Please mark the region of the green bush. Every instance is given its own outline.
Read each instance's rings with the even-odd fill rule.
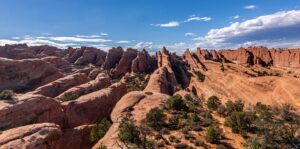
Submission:
[[[221,103],[218,97],[216,96],[212,96],[208,98],[207,102],[207,106],[208,108],[213,110],[217,110],[218,107]]]
[[[255,114],[252,112],[232,112],[230,115],[225,118],[225,125],[229,127],[231,127],[232,131],[236,133],[244,134],[246,132],[250,130],[251,126],[254,122],[256,118]]]
[[[192,122],[199,122],[200,121],[200,117],[195,113],[191,114],[191,116],[189,117],[189,121]]]
[[[0,100],[11,100],[15,94],[14,93],[12,90],[4,90],[0,92]]]
[[[119,131],[118,136],[121,141],[128,143],[137,143],[141,142],[140,138],[139,137],[140,133],[133,120],[126,117],[127,118],[124,118],[121,122],[120,126],[119,127]]]
[[[159,129],[165,124],[166,115],[165,115],[161,109],[157,108],[154,108],[150,110],[146,115],[146,121],[147,125],[158,130]]]
[[[76,99],[80,96],[79,95],[72,93],[67,93],[65,94],[57,100],[66,101],[71,101]]]
[[[198,78],[201,82],[204,82],[205,79],[205,75],[200,72],[201,71],[195,71],[194,69],[194,72]]]
[[[221,135],[219,127],[217,125],[213,124],[214,125],[210,125],[207,131],[207,133],[205,137],[206,140],[210,143],[217,144],[219,143],[221,139]]]
[[[187,110],[187,107],[185,103],[180,95],[174,95],[176,96],[171,96],[168,100],[167,105],[168,103],[168,108],[175,110],[185,110],[183,111]]]
[[[242,112],[244,108],[244,103],[240,100],[234,101],[233,103],[230,99],[229,101],[227,101],[225,105],[226,105],[226,110],[228,115],[229,115],[233,112]]]
[[[105,118],[102,119],[102,120],[93,127],[90,133],[90,140],[91,142],[95,142],[101,139],[106,133],[110,127],[111,126],[111,122],[109,121]]]
[[[261,149],[262,147],[262,146],[257,138],[251,137],[249,137],[243,144],[243,146],[247,149]]]
[[[259,119],[267,121],[272,121],[274,116],[272,111],[271,107],[266,105],[259,102],[255,105],[254,109],[257,114],[259,118]]]

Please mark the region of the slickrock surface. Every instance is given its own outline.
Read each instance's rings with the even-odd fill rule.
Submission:
[[[32,148],[39,149],[58,149],[59,140],[61,137],[62,133],[60,129],[59,125],[57,125],[49,123],[40,123],[42,124],[37,124],[29,125],[12,129],[3,132],[0,136],[0,149],[34,149]]]
[[[3,130],[16,127],[35,123],[48,122],[60,124],[63,124],[63,117],[62,108],[59,102],[54,100],[51,98],[38,95],[25,94],[12,101],[6,101],[0,100],[0,130]]]
[[[79,97],[79,96],[93,92],[107,87],[110,85],[111,85],[111,79],[108,75],[104,73],[100,73],[95,79],[96,80],[92,80],[87,83],[76,86],[69,89],[58,96],[57,95],[58,100],[60,98],[62,98],[67,95],[75,95]]]
[[[19,91],[25,90],[32,89],[38,86],[46,84],[59,78],[63,76],[63,75],[58,69],[46,62],[42,60],[37,59],[15,60],[0,57],[0,90],[6,89],[21,90]]]
[[[81,73],[77,73],[77,74],[67,76],[45,85],[38,88],[32,93],[35,94],[40,94],[49,97],[55,97],[57,96],[68,89],[74,86],[76,86],[87,82],[90,81],[86,74]]]
[[[165,103],[169,97],[168,95],[163,94],[159,93],[138,91],[134,91],[129,93],[122,97],[115,107],[111,114],[111,117],[113,124],[110,128],[106,134],[93,148],[93,149],[97,149],[101,144],[104,145],[109,148],[119,148],[119,147],[116,142],[120,145],[124,147],[124,146],[118,139],[118,128],[122,119],[127,115],[128,110],[126,109],[132,109],[134,110],[129,113],[131,113],[133,118],[137,123],[137,125],[141,124],[142,120],[146,118],[146,115],[152,108],[159,107]]]
[[[108,117],[110,114],[115,105],[121,98],[126,92],[126,85],[122,83],[116,83],[118,84],[114,84],[107,88],[82,96],[75,100],[69,102],[63,103],[64,108],[66,112],[67,122],[69,127],[74,127],[85,124],[89,124],[94,123],[100,120],[105,117]]]

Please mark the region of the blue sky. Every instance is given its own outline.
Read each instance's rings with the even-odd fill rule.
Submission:
[[[300,47],[300,0],[180,0],[2,0],[0,7],[0,45],[18,43],[26,43],[30,45],[48,44],[60,47],[87,45],[105,49],[112,46],[117,46],[141,48],[145,47],[151,49],[155,50],[160,48],[164,45],[175,51],[179,52],[187,48],[195,49],[197,47],[213,49],[230,48],[253,45],[264,45],[272,47]]]

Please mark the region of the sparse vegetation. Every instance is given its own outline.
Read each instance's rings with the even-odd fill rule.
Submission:
[[[15,94],[12,90],[4,90],[0,92],[0,100],[9,100],[13,99],[13,98]]]
[[[150,110],[148,114],[147,112],[146,119],[146,121],[147,125],[158,130],[165,124],[165,119],[166,117],[162,110],[161,110],[158,108],[154,108]]]
[[[218,106],[221,104],[219,98],[216,96],[212,96],[208,98],[207,102],[207,106],[208,108],[213,110],[217,110]]]
[[[240,134],[244,135],[244,133],[248,132],[252,128],[252,124],[253,124],[256,118],[256,115],[252,112],[232,112],[230,115],[225,118],[225,125],[229,127],[231,127],[232,131],[236,133],[240,133]]]
[[[146,74],[142,73],[138,73],[134,74],[133,76],[131,76],[127,79],[126,80],[127,91],[129,92],[132,91],[139,91],[143,90],[146,86],[148,82],[148,80],[150,79],[146,78]]]
[[[210,126],[209,127],[207,131],[207,135],[206,133],[205,139],[210,143],[217,144],[219,143],[221,139],[221,135],[219,126],[217,124],[213,124]]]
[[[71,101],[76,99],[80,96],[79,95],[72,93],[67,93],[63,95],[59,98],[58,99],[58,100],[66,102],[64,101]]]
[[[168,102],[168,108],[175,110],[185,110],[183,111],[187,110],[187,107],[182,98],[180,95],[174,95],[176,96],[172,96],[169,98],[167,104]]]
[[[204,82],[205,80],[205,75],[203,74],[199,71],[193,70],[193,71],[201,82]]]
[[[102,119],[102,120],[93,127],[90,133],[90,140],[91,142],[95,142],[99,140],[103,137],[110,127],[111,126],[111,122],[109,121],[105,118]]]
[[[129,118],[127,118],[127,117],[123,119],[119,127],[119,131],[118,135],[120,140],[125,143],[128,143],[139,144],[141,141],[140,137],[139,139],[140,133],[136,125],[135,125],[133,120]]]
[[[229,115],[234,112],[242,112],[244,108],[244,103],[240,100],[234,101],[234,102],[230,100],[225,103],[226,107],[227,114]]]

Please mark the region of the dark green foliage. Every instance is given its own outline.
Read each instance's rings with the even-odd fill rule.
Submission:
[[[192,113],[190,117],[189,116],[189,121],[192,122],[199,122],[200,121],[200,117],[195,113]]]
[[[15,94],[12,90],[4,90],[0,92],[0,100],[11,100]]]
[[[185,103],[180,95],[174,95],[176,96],[171,96],[168,100],[167,105],[168,103],[168,108],[179,111],[182,110],[184,111],[187,110],[187,107]]]
[[[205,137],[206,140],[210,143],[217,144],[219,143],[221,139],[221,135],[220,130],[218,126],[219,125],[214,124],[212,125],[210,125],[207,131],[207,133]]]
[[[90,140],[91,142],[95,142],[99,140],[103,137],[110,127],[111,126],[111,122],[109,121],[105,118],[103,119],[93,127],[90,133]]]
[[[194,72],[198,78],[201,82],[204,82],[205,79],[205,75],[200,72],[201,71],[195,71],[194,69]]]
[[[213,110],[217,110],[218,106],[221,104],[219,98],[216,96],[212,96],[208,98],[207,102],[207,106],[208,108]]]
[[[236,133],[244,134],[246,132],[250,130],[251,126],[254,122],[256,119],[256,117],[254,113],[252,112],[232,112],[230,115],[225,118],[225,125],[229,127],[231,127],[232,131]]]
[[[121,122],[121,123],[119,127],[119,131],[118,136],[121,141],[128,143],[136,143],[136,144],[141,142],[141,139],[139,137],[140,133],[138,129],[135,125],[133,120],[126,117],[127,118],[124,118]]]
[[[240,100],[234,101],[233,103],[230,99],[229,101],[227,101],[225,105],[226,105],[226,110],[228,115],[229,115],[233,112],[242,112],[244,108],[244,103]]]
[[[271,107],[266,105],[259,102],[255,105],[254,109],[257,114],[259,119],[267,121],[272,121],[273,119],[273,115],[274,115],[271,109]]]
[[[58,100],[63,101],[71,101],[76,99],[80,96],[79,95],[72,93],[67,93],[62,96],[63,97],[58,98]]]
[[[146,119],[146,121],[147,125],[158,130],[159,129],[165,124],[165,121],[166,117],[162,110],[158,108],[154,108],[150,110],[148,114],[147,112]]]
[[[225,116],[226,115],[226,111],[227,111],[226,107],[222,105],[220,105],[217,109],[217,113],[221,116]]]
[[[142,73],[138,73],[126,79],[126,83],[127,89],[128,92],[133,91],[139,91],[143,90],[146,86],[148,82],[148,79],[146,79],[146,74]]]
[[[184,143],[178,143],[180,144],[176,144],[174,145],[175,149],[187,149],[188,147],[188,145]]]

